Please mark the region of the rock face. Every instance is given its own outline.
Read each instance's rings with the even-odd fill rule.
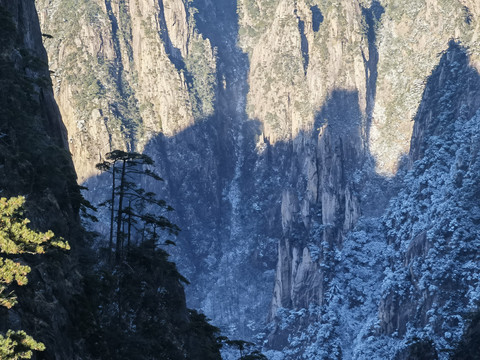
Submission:
[[[52,66],[55,95],[67,127],[69,144],[79,176],[94,190],[92,198],[106,197],[106,182],[93,171],[102,154],[115,148],[143,150],[156,160],[158,172],[166,179],[164,188],[146,184],[176,207],[175,220],[183,230],[174,256],[182,272],[194,283],[187,291],[191,306],[200,308],[230,335],[251,338],[259,334],[267,339],[267,347],[282,351],[284,358],[391,358],[401,353],[412,337],[431,340],[438,351],[453,346],[464,324],[460,314],[475,302],[478,259],[463,252],[451,257],[455,241],[464,246],[478,224],[475,215],[464,216],[468,224],[449,224],[455,216],[437,205],[444,201],[456,209],[473,205],[462,197],[474,196],[476,147],[461,137],[474,140],[478,106],[476,72],[479,67],[480,9],[476,1],[404,0],[359,1],[275,0],[208,1],[84,0],[74,5],[68,0],[37,0],[43,31],[54,36],[45,40]],[[437,254],[468,280],[439,280],[447,271],[433,260]],[[465,296],[464,302],[453,299],[454,291]],[[436,222],[450,234],[437,234]]]
[[[195,118],[207,116],[212,113],[215,94],[215,55],[208,39],[204,39],[196,30],[192,11],[187,1],[115,1],[85,1],[75,4],[70,1],[36,1],[44,31],[54,36],[46,42],[54,77],[54,89],[69,136],[69,144],[80,180],[83,181],[95,174],[94,166],[106,152],[116,148],[131,149],[135,146],[140,149],[157,133],[171,136],[193,124]]]
[[[72,249],[69,254],[52,251],[38,259],[30,254],[20,260],[32,267],[28,285],[16,291],[19,303],[8,311],[2,307],[0,319],[0,330],[3,334],[9,329],[24,330],[35,339],[44,343],[47,350],[35,356],[39,359],[56,359],[139,358],[151,357],[184,359],[188,358],[219,359],[220,355],[215,337],[216,329],[207,323],[204,316],[187,309],[183,285],[175,265],[167,260],[168,254],[161,250],[153,265],[141,260],[139,264],[130,263],[147,273],[141,282],[129,272],[123,277],[134,284],[135,296],[124,295],[131,310],[136,309],[135,325],[129,324],[129,344],[121,344],[114,350],[120,352],[102,353],[105,348],[113,347],[114,340],[105,346],[105,340],[116,335],[115,342],[127,333],[126,328],[119,328],[116,316],[111,327],[100,329],[102,321],[111,320],[113,314],[100,311],[112,305],[111,297],[107,302],[99,296],[108,287],[94,288],[100,283],[98,274],[92,275],[92,268],[98,269],[94,252],[89,250],[85,233],[80,224],[79,211],[83,202],[77,182],[72,160],[68,151],[67,133],[54,98],[45,49],[42,44],[42,36],[51,41],[51,35],[41,33],[34,1],[0,0],[0,184],[2,196],[26,195],[26,216],[32,220],[32,226],[43,231],[50,229],[70,242]],[[139,292],[153,292],[152,296],[138,296]],[[126,348],[135,350],[133,355],[121,352]],[[143,345],[144,354],[138,351],[139,342]],[[154,329],[162,332],[152,339]],[[94,318],[98,313],[102,313],[103,319]],[[135,333],[139,328],[147,334]]]
[[[2,74],[1,100],[2,104],[1,123],[2,144],[1,185],[5,195],[11,196],[21,193],[28,193],[33,197],[48,199],[53,204],[47,205],[59,209],[64,216],[58,218],[58,227],[54,229],[66,234],[69,221],[75,218],[74,214],[78,212],[78,201],[73,200],[78,194],[75,176],[70,159],[67,155],[66,132],[53,96],[47,62],[47,55],[42,45],[42,38],[34,4],[29,1],[24,3],[4,1],[0,3],[3,27],[1,41],[2,51],[1,56]],[[65,168],[62,175],[58,170],[52,172],[50,177],[45,177],[49,170],[46,166],[55,169]],[[45,219],[49,211],[45,208]]]
[[[0,153],[0,184],[2,195],[6,197],[22,195],[26,196],[26,216],[32,220],[32,227],[43,230],[52,229],[56,235],[66,237],[74,247],[78,244],[80,195],[72,162],[67,150],[66,133],[52,91],[45,50],[42,45],[42,36],[33,1],[9,1],[0,1],[0,130],[1,136]],[[49,261],[44,263],[27,256],[21,260],[32,267],[28,286],[17,291],[19,303],[9,311],[2,310],[0,324],[3,333],[7,329],[22,329],[39,341],[43,341],[48,349],[45,353],[48,358],[65,358],[76,359],[75,354],[84,351],[83,345],[67,333],[74,328],[74,316],[71,312],[71,305],[80,290],[80,279],[75,255],[69,259],[62,254],[49,255]]]

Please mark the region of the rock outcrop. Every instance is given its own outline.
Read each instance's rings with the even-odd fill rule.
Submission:
[[[43,31],[54,36],[44,43],[49,53],[56,97],[69,134],[69,144],[80,181],[97,174],[94,167],[106,152],[115,149],[141,149],[155,135],[160,133],[171,136],[193,124],[194,120],[212,114],[215,95],[216,58],[209,40],[202,37],[196,29],[191,5],[186,1],[84,1],[78,4],[63,0],[50,1],[37,1]]]

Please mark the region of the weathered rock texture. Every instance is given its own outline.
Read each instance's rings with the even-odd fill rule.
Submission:
[[[386,174],[394,174],[401,157],[408,153],[414,115],[420,102],[425,80],[438,62],[438,54],[444,50],[449,39],[457,38],[470,48],[473,64],[478,67],[478,5],[473,2],[451,1],[428,1],[420,0],[412,2],[369,1],[349,2],[313,1],[239,1],[240,25],[240,46],[249,53],[251,61],[249,80],[250,86],[248,114],[264,123],[266,135],[272,140],[294,138],[300,130],[312,129],[314,112],[319,110],[332,89],[358,90],[361,110],[368,121],[367,127],[369,147],[377,162],[377,170]]]
[[[49,53],[56,97],[69,135],[69,144],[81,182],[95,174],[94,166],[106,152],[119,148],[125,149],[142,148],[153,135],[160,133],[171,136],[193,124],[194,119],[212,114],[213,109],[216,60],[210,42],[197,32],[189,2],[180,0],[176,1],[83,1],[76,3],[71,1],[58,0],[54,1],[37,1],[43,31],[54,36],[44,43]]]

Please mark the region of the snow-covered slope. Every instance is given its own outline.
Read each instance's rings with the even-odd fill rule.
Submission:
[[[480,76],[470,65],[466,50],[452,41],[440,62],[429,78],[415,122],[410,158],[411,163],[392,180],[399,189],[398,195],[391,199],[384,214],[379,217],[362,216],[354,229],[347,234],[342,244],[333,248],[323,247],[324,296],[322,304],[293,310],[281,309],[277,311],[278,328],[289,333],[285,348],[273,357],[289,359],[407,359],[417,346],[423,346],[443,359],[448,358],[463,333],[468,314],[477,309],[480,298],[480,112]]]

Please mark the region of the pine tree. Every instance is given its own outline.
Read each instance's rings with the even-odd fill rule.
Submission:
[[[70,245],[61,239],[55,239],[52,231],[43,232],[37,232],[28,228],[29,220],[23,217],[22,208],[25,202],[25,198],[20,196],[8,199],[0,198],[0,254],[0,305],[9,309],[17,303],[17,299],[13,291],[8,291],[15,281],[20,287],[28,283],[27,275],[31,271],[30,267],[13,260],[9,257],[22,254],[43,254],[48,246],[52,246],[68,250]],[[10,330],[4,335],[0,335],[0,359],[10,360],[23,359],[30,359],[33,354],[33,350],[42,351],[46,348],[43,343],[36,341],[23,331],[16,331]]]
[[[153,241],[154,247],[156,242],[157,229],[166,230],[172,234],[176,234],[181,230],[162,215],[144,212],[147,207],[156,207],[160,212],[174,210],[163,200],[156,199],[155,194],[151,192],[147,192],[134,182],[144,175],[157,181],[163,181],[163,179],[145,166],[151,166],[155,163],[148,155],[117,150],[105,154],[106,161],[95,165],[101,171],[110,173],[112,177],[112,188],[111,197],[101,205],[109,205],[110,211],[109,259],[113,246],[113,235],[116,234],[115,253],[115,258],[117,265],[122,257],[124,245],[124,238],[127,237],[127,248],[130,247],[133,225],[140,223],[144,226],[139,230],[143,232],[153,229],[152,236],[148,241]],[[115,216],[115,207],[117,203],[117,207]],[[127,202],[129,206],[124,206]]]
[[[92,330],[88,343],[92,344],[91,351],[95,358],[128,359],[193,359],[220,360],[220,342],[216,339],[219,329],[209,324],[205,316],[186,308],[183,284],[190,283],[178,271],[175,264],[168,260],[169,255],[161,245],[176,245],[171,239],[160,241],[162,232],[176,236],[181,229],[167,218],[167,213],[174,210],[165,201],[140,186],[146,176],[157,181],[163,180],[149,168],[155,163],[146,155],[115,150],[105,155],[106,161],[96,165],[98,169],[109,174],[111,187],[111,197],[99,206],[108,205],[110,212],[109,260],[114,256],[115,264],[110,261],[92,276],[88,283],[89,300],[96,311],[96,328]]]

